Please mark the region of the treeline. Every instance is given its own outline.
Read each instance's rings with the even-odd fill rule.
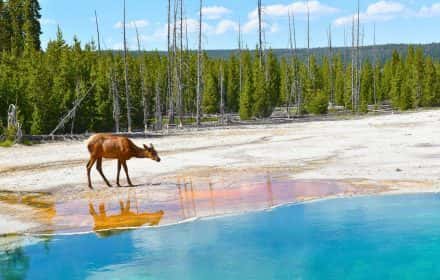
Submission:
[[[82,46],[76,38],[71,46],[67,45],[60,30],[57,39],[49,43],[45,52],[33,51],[26,55],[16,56],[7,51],[2,52],[0,60],[0,109],[2,120],[6,123],[6,113],[9,104],[17,104],[20,111],[20,117],[25,131],[34,134],[49,133],[82,96],[92,87],[91,91],[78,109],[75,117],[63,131],[70,132],[73,121],[74,132],[97,131],[114,131],[115,117],[120,117],[121,127],[126,123],[124,87],[124,67],[122,55],[107,53],[98,54],[93,43]],[[268,50],[262,65],[257,52],[246,50],[239,56],[233,55],[228,59],[211,59],[205,55],[203,61],[203,90],[202,109],[205,114],[216,114],[221,112],[223,94],[224,112],[229,113],[239,113],[242,119],[270,117],[275,107],[290,104],[294,113],[322,114],[327,112],[328,104],[342,106],[348,110],[352,110],[351,66],[343,64],[340,55],[330,60],[324,56],[322,64],[317,64],[315,58],[311,55],[310,64],[284,58],[279,60]],[[440,106],[440,63],[423,54],[422,50],[409,48],[407,57],[402,57],[396,53],[384,65],[367,61],[363,63],[361,72],[360,111],[368,112],[368,105],[378,105],[389,100],[395,109],[405,110],[413,108]],[[146,54],[139,56],[128,56],[129,85],[132,108],[133,128],[143,129],[144,116],[143,97],[145,97],[150,128],[155,124],[155,112],[159,109],[166,117],[172,95],[168,97],[167,57],[156,54]],[[196,81],[197,55],[192,52],[184,52],[183,90],[182,101],[183,115],[192,116],[196,111]],[[120,114],[115,116],[113,92],[117,92]],[[298,108],[297,101],[299,91],[302,97]],[[156,104],[156,94],[160,95],[160,104]]]

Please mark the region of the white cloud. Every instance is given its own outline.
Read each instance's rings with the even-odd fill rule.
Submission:
[[[417,14],[418,16],[423,17],[430,17],[439,16],[440,14],[440,3],[435,3],[430,6],[423,6],[419,11]]]
[[[306,15],[309,10],[310,15],[314,16],[330,14],[333,14],[339,11],[339,9],[323,4],[316,0],[313,0],[308,2],[308,5],[306,1],[300,1],[285,5],[279,4],[263,6],[263,12],[264,16],[277,17],[284,17],[288,15],[289,11],[296,15]],[[249,18],[257,18],[257,9],[255,9],[249,14]]]
[[[367,10],[359,14],[359,20],[362,22],[385,21],[391,20],[397,17],[404,16],[410,14],[410,10],[406,6],[401,3],[392,1],[379,1],[368,6]],[[352,15],[341,17],[336,19],[333,23],[334,25],[339,26],[348,25],[352,24],[353,20],[357,20],[357,14],[352,14]]]
[[[154,32],[147,35],[141,33],[140,37],[141,41],[146,43],[153,42],[164,42],[167,38],[168,24],[161,24],[156,28]],[[188,35],[190,35],[198,33],[199,27],[199,22],[195,19],[190,18],[183,21],[183,32],[188,32]],[[213,27],[205,22],[202,25],[202,32],[205,33],[211,34],[216,32],[216,28]],[[177,21],[178,30],[180,30],[180,21]],[[172,27],[171,30],[172,33]]]
[[[126,23],[126,28],[133,29],[137,27],[138,28],[143,28],[148,26],[149,24],[150,23],[146,20],[140,19],[142,20],[135,20],[127,22]],[[121,29],[123,28],[123,23],[120,21],[114,25],[114,28]]]
[[[271,33],[279,32],[279,26],[276,22],[271,24],[272,19],[275,19],[279,17],[287,17],[290,12],[297,16],[305,16],[309,11],[311,16],[317,16],[338,13],[339,9],[326,5],[316,0],[308,1],[301,1],[293,2],[290,4],[281,4],[267,5],[262,7],[263,19],[263,28]],[[247,33],[255,31],[258,29],[258,12],[256,8],[248,14],[248,21],[244,24],[243,29],[244,32]]]
[[[220,35],[228,32],[229,31],[238,31],[238,23],[234,21],[230,20],[221,20],[217,25],[215,31],[216,34]]]
[[[56,20],[48,18],[41,18],[40,20],[40,24],[43,25],[55,25],[57,24]]]
[[[384,15],[395,14],[403,12],[406,8],[404,5],[398,2],[386,1],[379,1],[368,6],[366,13],[366,14],[371,15]]]
[[[208,19],[213,19],[211,20],[219,19],[228,14],[232,12],[228,9],[224,7],[220,6],[210,6],[208,7],[203,7],[202,10],[203,16],[207,18]]]
[[[258,30],[258,25],[259,23],[258,18],[251,18],[253,19],[249,19],[243,27],[243,32],[246,33],[250,33]],[[277,23],[270,23],[266,21],[263,21],[262,24],[262,29],[267,31],[271,33],[274,33],[279,31],[279,27]]]

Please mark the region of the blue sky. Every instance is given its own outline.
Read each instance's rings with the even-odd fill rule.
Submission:
[[[361,0],[361,14],[360,18],[364,32],[364,44],[373,43],[373,27],[376,23],[376,39],[378,44],[391,43],[428,43],[440,41],[440,33],[437,28],[440,24],[440,0],[405,0],[387,1]],[[87,42],[95,38],[94,10],[97,10],[100,23],[102,46],[107,49],[119,49],[122,45],[122,0],[78,0],[74,1],[58,0],[40,0],[42,11],[43,45],[55,37],[57,25],[61,27],[67,42],[71,42],[75,34],[82,42]],[[205,15],[203,33],[204,49],[228,49],[237,47],[238,21],[242,26],[244,43],[251,48],[255,47],[257,41],[256,8],[256,0],[204,0]],[[131,49],[136,48],[136,35],[134,26],[138,27],[140,33],[142,48],[147,50],[156,49],[166,49],[167,0],[127,0],[127,20],[128,44]],[[356,4],[354,0],[310,0],[308,5],[311,12],[312,47],[327,46],[327,30],[331,24],[334,45],[344,46],[344,28],[348,35]],[[266,41],[269,48],[284,48],[288,46],[288,23],[287,14],[290,10],[296,17],[298,47],[304,47],[306,43],[306,1],[278,0],[263,0]],[[189,46],[195,49],[198,11],[198,0],[184,0],[189,34]]]

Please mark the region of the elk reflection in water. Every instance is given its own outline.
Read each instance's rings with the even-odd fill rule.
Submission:
[[[161,210],[156,212],[139,212],[138,210],[135,212],[131,210],[131,201],[127,200],[125,203],[121,200],[119,203],[120,207],[120,213],[118,214],[108,215],[104,202],[99,205],[99,212],[96,212],[94,205],[91,203],[89,203],[89,213],[93,218],[94,226],[93,230],[98,233],[100,233],[111,230],[117,230],[134,228],[138,228],[146,225],[149,226],[158,226],[161,220],[164,215],[164,211]]]

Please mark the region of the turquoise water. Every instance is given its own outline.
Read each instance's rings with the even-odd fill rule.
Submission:
[[[77,236],[59,237],[6,253],[0,253],[0,279],[211,279],[427,279],[440,278],[440,195],[427,194],[381,197],[369,197],[330,200],[279,208],[271,211],[199,221],[168,227],[125,232],[105,238],[92,234]]]

